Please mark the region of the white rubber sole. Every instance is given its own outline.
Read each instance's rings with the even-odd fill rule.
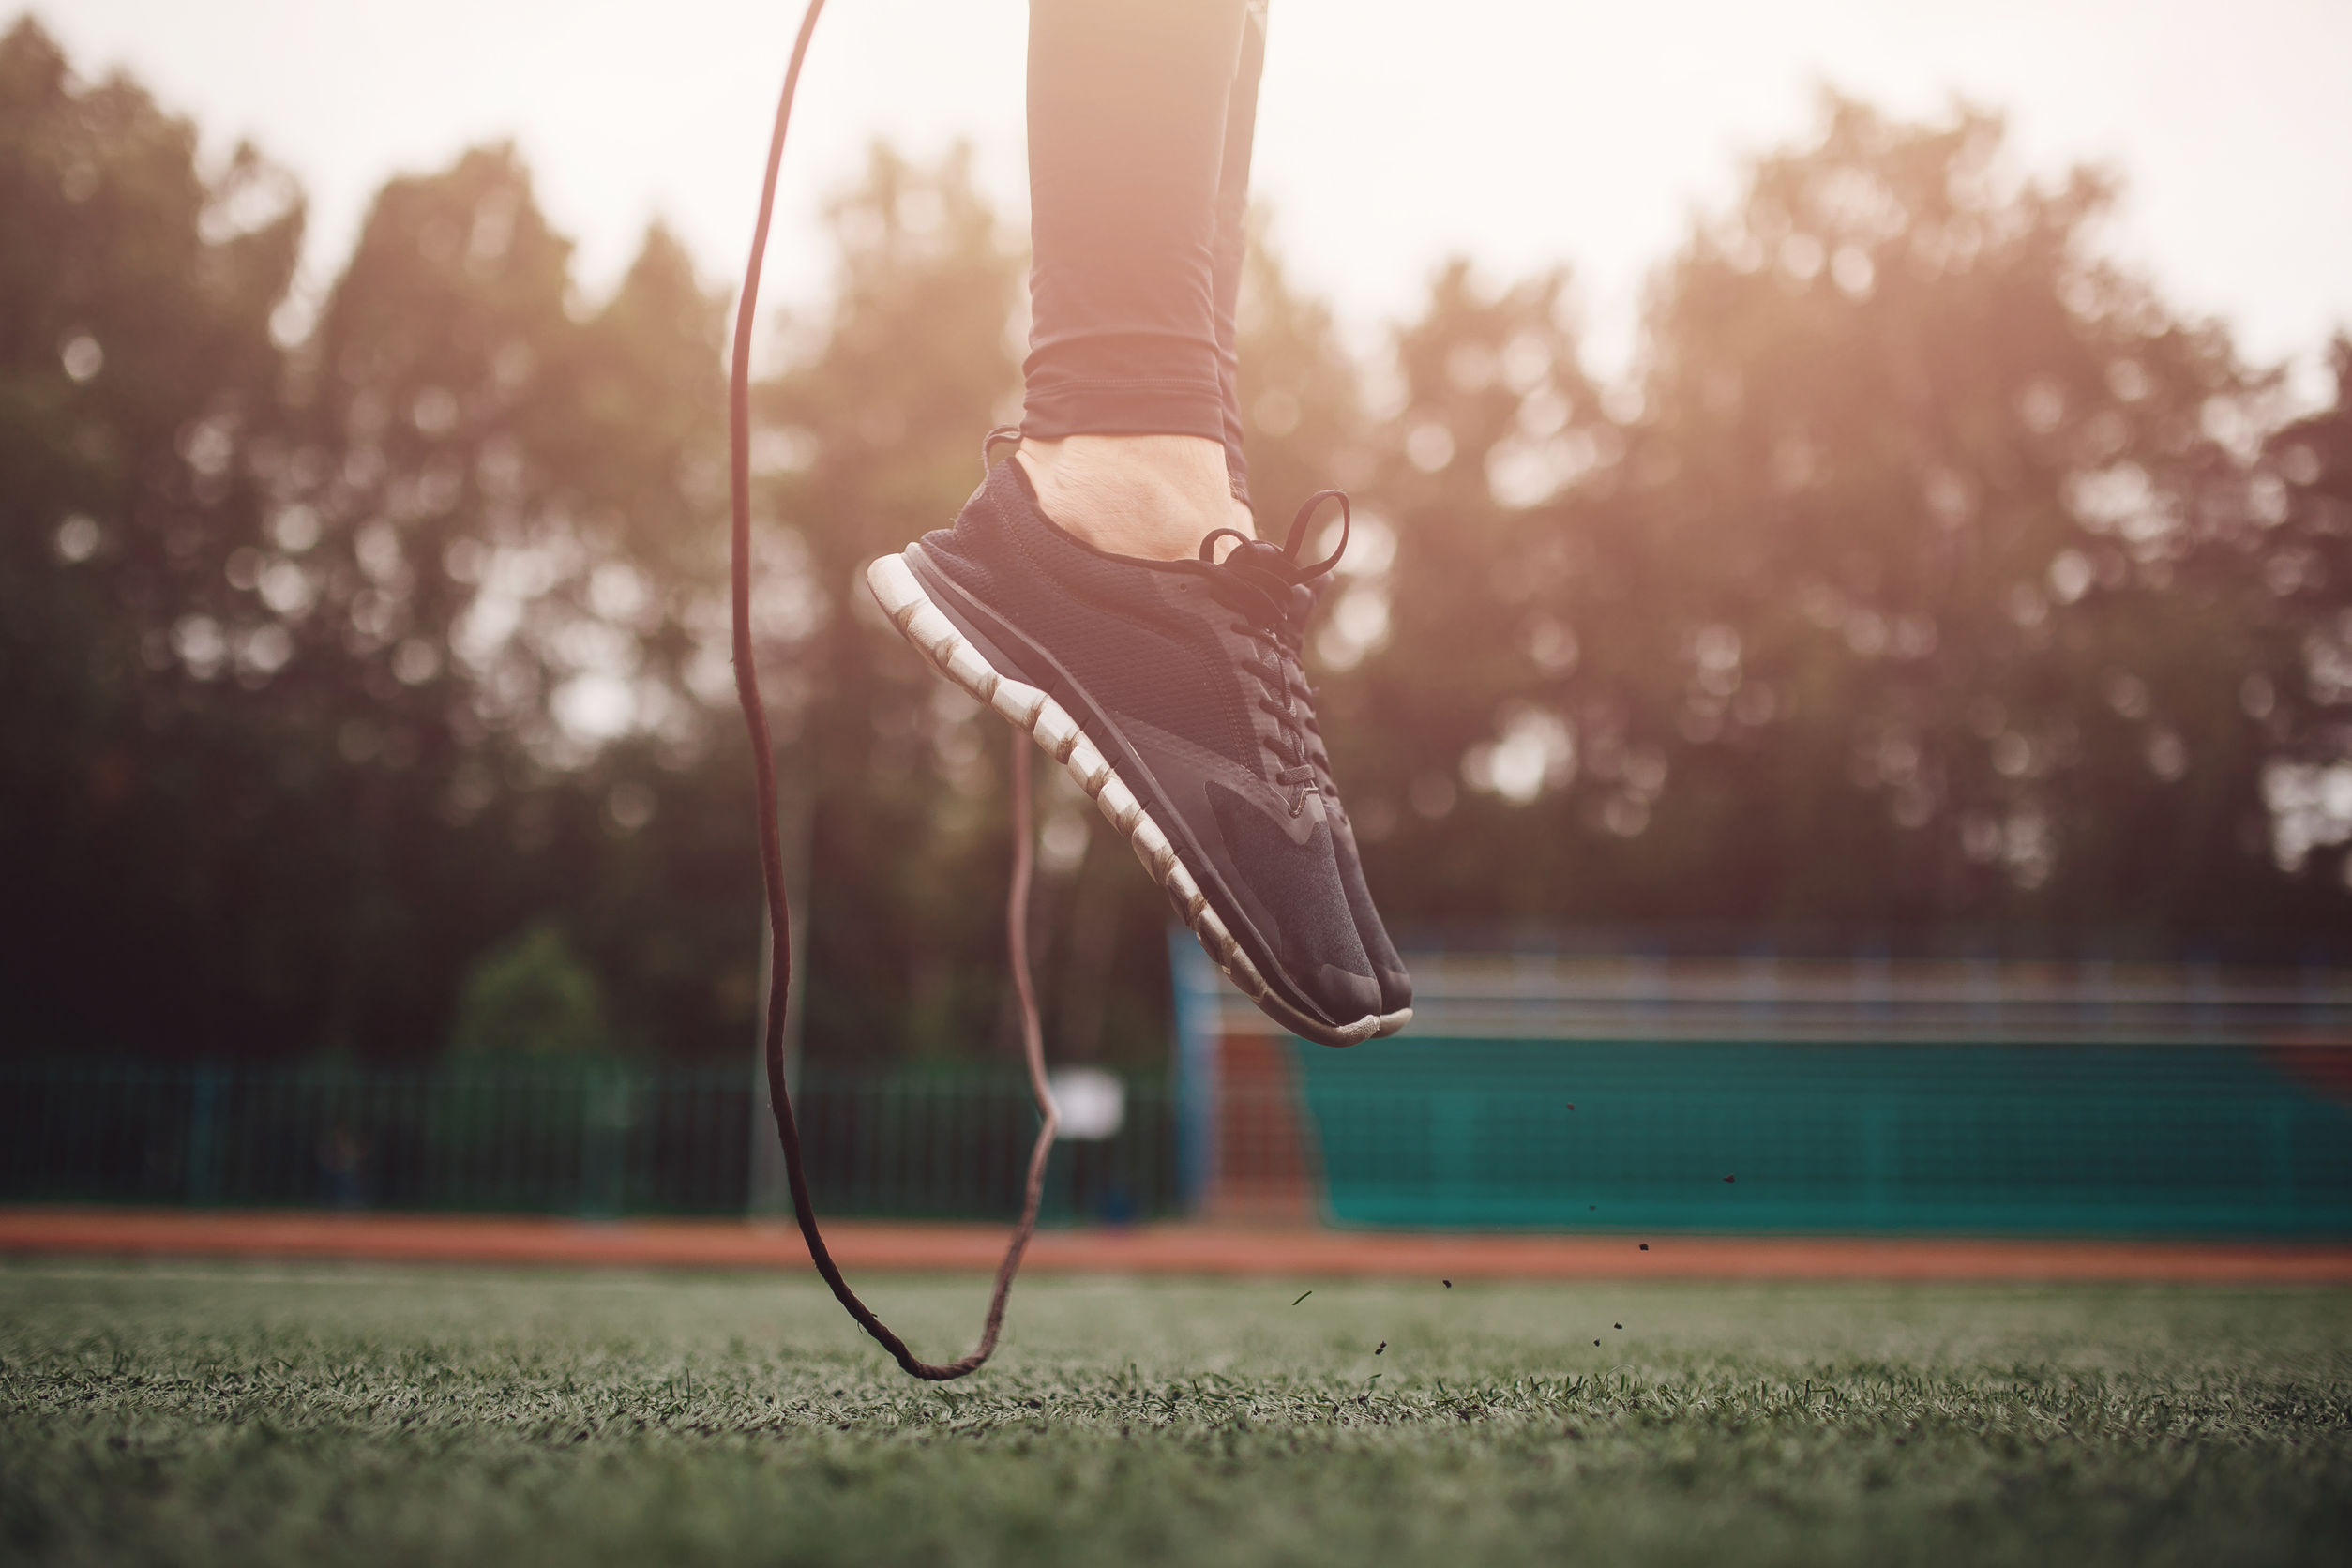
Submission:
[[[886,554],[870,563],[867,575],[869,589],[899,631],[942,674],[1026,734],[1067,771],[1119,832],[1219,969],[1262,1010],[1296,1033],[1330,1045],[1349,1046],[1403,1026],[1411,1010],[1385,1018],[1370,1016],[1337,1029],[1306,1018],[1270,987],[1182,864],[1170,840],[1071,716],[1044,691],[999,672],[929,597],[902,556]]]

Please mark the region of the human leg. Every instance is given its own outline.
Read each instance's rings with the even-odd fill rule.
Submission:
[[[1155,560],[1190,557],[1203,535],[1222,526],[1251,532],[1230,385],[1232,298],[1238,288],[1239,232],[1245,186],[1264,8],[1246,0],[1033,0],[1031,22],[1032,335],[1019,458],[1048,517],[1100,549]]]
[[[1214,335],[1217,348],[1222,434],[1229,484],[1232,494],[1246,508],[1250,503],[1238,389],[1238,302],[1246,260],[1248,237],[1248,191],[1259,85],[1266,48],[1267,0],[1249,0],[1228,109],[1221,172],[1216,201],[1213,259]]]
[[[1276,547],[1250,528],[1236,385],[1236,312],[1245,245],[1246,187],[1263,33],[1263,0],[1034,0],[1032,46],[1033,334],[1019,454],[989,473],[955,524],[871,566],[867,579],[895,625],[945,675],[1049,750],[1096,801],[1222,969],[1285,1028],[1330,1045],[1349,1045],[1402,1024],[1386,942],[1369,914],[1379,957],[1360,931],[1361,876],[1323,753],[1300,659],[1305,618],[1337,557],[1310,564],[1302,553],[1319,496]]]

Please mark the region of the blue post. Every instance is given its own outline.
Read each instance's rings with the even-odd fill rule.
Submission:
[[[1197,1214],[1205,1203],[1216,1159],[1216,1113],[1219,1098],[1218,1070],[1220,975],[1189,931],[1171,924],[1169,937],[1175,1037],[1171,1059],[1177,1124],[1178,1193],[1184,1211]]]

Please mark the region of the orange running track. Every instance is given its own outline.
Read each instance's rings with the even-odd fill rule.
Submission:
[[[1170,1225],[1039,1232],[1024,1263],[1031,1272],[1240,1276],[1492,1279],[2161,1281],[2352,1285],[2352,1244],[1917,1238],[1539,1235],[1228,1229]],[[809,1267],[801,1237],[790,1224],[717,1220],[640,1219],[602,1222],[555,1217],[0,1207],[0,1254],[146,1258],[285,1259],[582,1267],[797,1270]],[[1007,1233],[996,1226],[845,1220],[826,1227],[828,1242],[846,1271],[989,1272],[999,1261]]]

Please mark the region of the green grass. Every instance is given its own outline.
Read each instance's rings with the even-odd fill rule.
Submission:
[[[2254,1289],[1533,1286],[1030,1279],[1018,1288],[1001,1364],[944,1390],[907,1382],[856,1336],[818,1286],[799,1279],[0,1262],[0,1561],[224,1563],[1069,1563],[1946,1562],[2180,1563],[2342,1561],[2352,1534],[2352,1293]],[[984,1293],[979,1280],[873,1280],[877,1304],[934,1356],[961,1349]]]

